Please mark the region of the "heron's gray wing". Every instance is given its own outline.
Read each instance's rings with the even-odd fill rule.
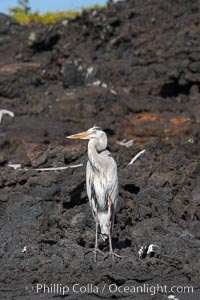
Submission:
[[[87,194],[90,201],[91,198],[91,183],[90,185],[91,181],[92,173],[90,162],[88,160],[86,168],[86,182]]]
[[[110,161],[109,166],[107,173],[107,192],[110,197],[111,197],[113,205],[114,213],[115,213],[117,207],[118,201],[118,178],[117,165],[115,161],[112,157],[110,157]]]
[[[108,200],[108,197],[110,197],[112,201],[111,212],[111,222],[113,225],[114,219],[114,217],[117,209],[118,201],[118,178],[117,165],[111,154],[108,150],[105,151],[101,153],[102,162],[104,163],[104,167],[103,167],[105,174],[104,172],[104,177],[105,197],[106,204]]]
[[[88,159],[86,170],[86,183],[87,193],[89,201],[90,207],[91,207],[94,219],[95,219],[96,213],[96,206],[95,199],[93,183],[94,181],[94,172],[91,165],[90,161]]]

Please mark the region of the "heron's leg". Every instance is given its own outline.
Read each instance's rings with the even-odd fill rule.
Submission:
[[[94,254],[94,260],[96,263],[97,259],[97,252],[103,256],[105,256],[105,255],[98,247],[98,228],[99,224],[98,215],[96,215],[95,220],[96,226],[95,241],[95,245],[94,249],[86,250],[88,251],[92,251]]]
[[[120,258],[124,258],[127,256],[122,256],[117,254],[114,252],[113,251],[112,243],[111,230],[111,214],[112,200],[110,196],[108,196],[108,219],[107,223],[108,231],[109,241],[109,245],[110,255],[112,255],[113,262],[114,260],[115,262],[115,257]]]
[[[112,245],[111,230],[111,212],[112,200],[110,196],[108,196],[108,217],[107,224],[108,230],[109,244],[110,256],[111,254],[114,261],[113,250]]]
[[[99,223],[98,216],[96,213],[96,221],[95,219],[96,224],[96,228],[95,241],[94,256],[94,260],[96,263],[97,258],[98,244],[98,229]]]

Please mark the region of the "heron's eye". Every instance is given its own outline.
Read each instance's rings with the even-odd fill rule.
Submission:
[[[93,130],[93,132],[95,135],[97,131],[95,130]]]

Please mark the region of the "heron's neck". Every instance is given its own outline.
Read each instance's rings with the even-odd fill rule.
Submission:
[[[107,147],[107,138],[105,134],[105,137],[100,140],[102,141],[96,140],[98,139],[93,139],[89,140],[88,147],[88,155],[90,162],[94,168],[98,170],[99,172],[102,167],[102,157],[100,157],[100,152],[106,149]]]

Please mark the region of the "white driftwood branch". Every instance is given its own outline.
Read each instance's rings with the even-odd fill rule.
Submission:
[[[137,159],[139,156],[143,154],[146,150],[145,149],[136,154],[133,158],[128,164],[128,166],[133,164]]]
[[[127,148],[131,147],[133,144],[133,140],[128,140],[127,142],[125,139],[121,141],[117,141],[117,145],[118,144],[122,146],[125,146]]]
[[[79,164],[77,165],[68,166],[62,167],[56,167],[42,168],[37,168],[33,170],[42,171],[51,171],[64,170],[70,168],[75,168],[83,166],[83,164]]]
[[[64,170],[70,168],[76,168],[81,167],[84,165],[82,164],[68,166],[58,167],[41,168],[32,169],[22,168],[21,169],[21,164],[8,164],[8,167],[12,167],[15,171],[16,170],[18,169],[27,171],[28,170],[44,171],[51,171]]]
[[[0,112],[0,125],[2,121],[4,115],[9,115],[10,117],[14,117],[14,113],[11,111],[5,109],[1,109]]]
[[[10,167],[14,169],[15,171],[17,169],[21,169],[21,164],[8,164],[8,167]]]

